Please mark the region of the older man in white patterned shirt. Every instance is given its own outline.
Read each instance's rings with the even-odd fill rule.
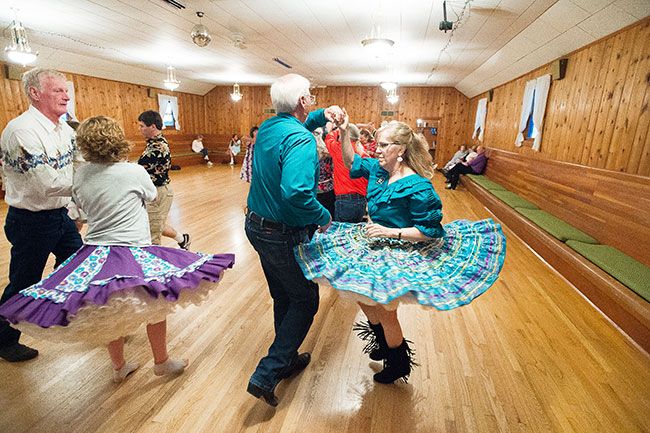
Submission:
[[[67,112],[68,95],[65,75],[56,71],[36,68],[23,74],[23,88],[31,104],[28,110],[8,123],[0,139],[3,176],[6,191],[5,200],[9,206],[5,224],[5,234],[12,245],[9,275],[9,283],[0,299],[0,305],[15,294],[40,280],[50,253],[55,254],[57,266],[73,254],[83,244],[75,224],[68,216],[66,207],[69,203],[72,183],[74,152],[74,130],[59,118]],[[38,355],[37,351],[19,343],[20,331],[13,328],[4,319],[0,319],[0,357],[11,362],[28,360]]]

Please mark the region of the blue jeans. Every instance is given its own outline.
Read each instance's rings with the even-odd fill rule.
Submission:
[[[266,356],[262,358],[250,379],[251,383],[268,392],[272,392],[279,381],[281,373],[287,369],[298,354],[298,349],[307,335],[319,305],[318,285],[305,278],[294,256],[293,248],[300,243],[308,242],[314,230],[306,228],[292,228],[264,220],[252,221],[250,214],[246,219],[245,229],[247,237],[259,256],[273,302],[275,336]]]
[[[50,253],[54,254],[56,258],[55,267],[58,266],[82,246],[82,241],[74,222],[68,217],[66,208],[34,212],[9,206],[4,228],[6,236],[12,246],[9,273],[9,283],[0,299],[0,305],[20,291],[40,281]],[[0,346],[9,346],[18,342],[20,337],[20,331],[10,327],[7,321],[0,319]]]
[[[367,202],[365,197],[359,194],[344,194],[340,195],[336,195],[335,208],[335,220],[340,222],[355,223],[361,222],[366,213],[366,206]]]

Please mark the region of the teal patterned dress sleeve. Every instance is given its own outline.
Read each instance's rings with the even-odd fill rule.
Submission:
[[[357,154],[355,154],[352,166],[350,170],[350,177],[354,179],[363,177],[364,178],[369,179],[372,172],[376,170],[379,165],[378,161],[376,159],[368,158],[363,158]]]
[[[442,216],[442,204],[439,197],[432,187],[425,189],[420,189],[414,192],[410,197],[410,203],[409,208],[414,227],[415,227],[426,236],[430,238],[439,238],[444,236],[445,232],[441,224]]]

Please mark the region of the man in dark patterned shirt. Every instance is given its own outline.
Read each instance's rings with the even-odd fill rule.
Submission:
[[[186,233],[181,234],[165,222],[173,200],[173,191],[169,185],[170,181],[168,173],[171,166],[171,156],[168,143],[161,132],[163,125],[162,118],[158,112],[150,110],[141,113],[138,119],[140,131],[146,140],[146,146],[138,161],[147,171],[157,189],[157,199],[147,204],[152,244],[161,244],[161,235],[175,239],[181,248],[188,249],[190,245],[190,236]]]

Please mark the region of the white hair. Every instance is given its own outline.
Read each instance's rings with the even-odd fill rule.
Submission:
[[[277,113],[291,113],[297,108],[300,96],[309,95],[310,81],[304,77],[296,74],[288,74],[281,77],[272,84],[270,92],[273,107]]]
[[[41,80],[46,77],[50,77],[61,78],[65,81],[67,80],[64,74],[52,69],[34,68],[22,74],[22,79],[23,89],[27,97],[31,100],[29,89],[33,87],[39,90],[42,90],[41,84]]]

